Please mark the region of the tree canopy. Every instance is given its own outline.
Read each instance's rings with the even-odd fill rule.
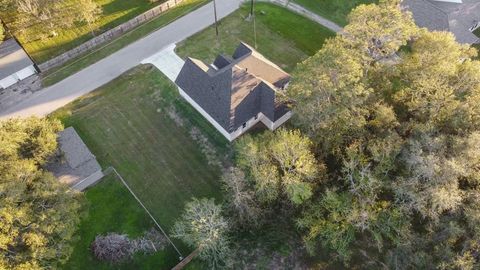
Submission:
[[[0,0],[0,15],[3,20],[13,32],[23,40],[27,42],[29,41],[56,35],[59,30],[71,27],[76,22],[85,22],[89,25],[96,20],[101,13],[101,9],[91,0],[72,1],[70,0]]]
[[[175,222],[172,235],[174,237],[182,240],[192,248],[199,250],[199,257],[209,263],[210,267],[214,269],[222,268],[228,259],[230,250],[228,236],[229,225],[227,221],[222,215],[222,209],[220,205],[215,204],[213,199],[194,199],[186,204],[182,216]]]
[[[83,203],[83,197],[79,193],[71,191],[66,185],[60,183],[51,173],[44,171],[42,167],[50,156],[57,148],[56,133],[62,129],[61,124],[57,121],[35,118],[31,118],[23,120],[16,119],[0,122],[0,265],[1,269],[50,269],[55,268],[69,257],[72,251],[69,244],[80,220],[80,215]]]
[[[271,203],[279,203],[284,195],[297,209],[297,226],[304,234],[305,243],[311,253],[315,255],[320,249],[328,251],[346,265],[364,268],[421,269],[476,269],[480,267],[480,131],[480,62],[476,59],[477,51],[470,46],[457,43],[453,34],[446,32],[430,32],[415,26],[411,14],[400,8],[400,1],[392,0],[370,5],[361,5],[350,14],[349,23],[341,34],[327,41],[319,52],[297,66],[287,93],[293,104],[294,117],[291,122],[295,127],[295,131],[281,130],[272,135],[245,136],[237,144],[237,165],[245,171],[246,178],[253,182],[256,196]]]
[[[321,239],[323,246],[335,251],[347,263],[353,254],[362,255],[374,242],[379,254],[388,254],[393,262],[403,261],[401,265],[395,263],[395,268],[421,267],[433,263],[436,267],[455,268],[460,263],[471,267],[478,266],[479,225],[466,215],[478,216],[479,207],[470,198],[479,196],[479,149],[477,144],[479,128],[480,63],[474,59],[476,52],[471,46],[458,44],[451,33],[433,32],[416,28],[410,15],[400,10],[397,1],[389,2],[384,1],[378,5],[360,6],[349,16],[350,24],[344,29],[344,34],[328,41],[322,50],[299,66],[289,89],[289,96],[295,100],[296,124],[313,140],[319,157],[330,160],[329,183],[299,220],[299,225],[307,230],[306,243],[313,244]],[[428,247],[440,244],[448,256]],[[386,257],[379,256],[387,264]]]

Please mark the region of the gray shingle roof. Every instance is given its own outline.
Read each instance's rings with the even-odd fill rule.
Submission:
[[[218,55],[218,56],[215,60],[213,64],[217,69],[221,69],[231,64],[233,60],[223,55]]]
[[[245,43],[241,43],[235,51],[232,59],[222,56],[217,57],[214,63],[214,67],[210,67],[201,61],[191,58],[187,59],[176,80],[176,84],[184,91],[227,131],[232,132],[238,128],[244,123],[261,112],[272,121],[276,121],[276,94],[290,81],[290,75],[271,62]]]
[[[70,185],[73,185],[101,170],[101,168],[95,157],[81,139],[73,127],[70,127],[58,133],[58,146],[61,154],[59,159],[47,165],[47,169],[53,173],[60,181]]]
[[[8,39],[0,44],[0,80],[5,78],[29,66],[33,65],[33,63],[18,43],[13,39]]]
[[[438,8],[432,3],[426,0],[404,0],[403,4],[406,8],[412,12],[414,20],[419,27],[423,27],[427,28],[432,31],[445,31],[449,30],[449,25],[448,14]]]
[[[418,26],[427,28],[432,31],[451,31],[455,36],[458,42],[471,44],[479,42],[479,38],[469,30],[476,22],[480,21],[480,0],[463,0],[463,3],[454,3],[435,0],[403,0],[403,6],[412,12],[414,20]]]
[[[60,146],[60,148],[64,155],[70,167],[75,168],[88,161],[95,158],[95,157],[84,143],[73,127],[68,127],[59,133],[59,137],[58,141]]]

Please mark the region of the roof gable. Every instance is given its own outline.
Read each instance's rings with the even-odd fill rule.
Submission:
[[[242,125],[245,121],[252,118],[261,112],[274,122],[275,96],[277,90],[284,87],[290,79],[289,75],[246,44],[242,42],[236,50],[232,60],[222,55],[217,57],[213,65],[209,67],[198,59],[188,58],[176,80],[177,85],[184,91],[228,132],[232,132]]]

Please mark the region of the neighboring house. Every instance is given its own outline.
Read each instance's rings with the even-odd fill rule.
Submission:
[[[480,27],[480,0],[403,0],[402,6],[411,11],[414,19],[418,26],[427,28],[432,31],[449,31],[454,34],[458,42],[466,44],[471,44],[480,43],[480,38],[473,33],[473,31]]]
[[[6,88],[38,72],[37,71],[34,64],[26,53],[21,46],[17,43],[15,39],[12,38],[4,41],[0,44],[0,88]]]
[[[100,166],[95,157],[81,139],[73,127],[70,127],[58,133],[58,153],[54,160],[47,165],[47,169],[55,175],[59,181],[68,185],[75,189],[82,190],[103,177],[103,174]]]
[[[273,131],[290,118],[292,114],[288,109],[286,104],[279,99],[290,80],[290,75],[245,43],[241,43],[237,48],[232,58],[220,55],[216,59],[212,65],[208,66],[200,60],[188,58],[185,62],[176,80],[181,95],[231,142],[260,121]]]

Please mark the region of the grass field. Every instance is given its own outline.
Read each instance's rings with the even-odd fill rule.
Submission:
[[[325,40],[330,37],[335,36],[333,32],[300,15],[293,13],[282,7],[271,4],[263,3],[256,3],[256,24],[255,22],[257,47],[258,51],[287,71],[292,71],[296,64],[300,62],[320,49]],[[244,20],[249,12],[249,5],[244,5],[236,12],[220,21],[219,28],[219,40],[216,39],[214,25],[180,43],[177,48],[177,53],[183,57],[191,56],[202,60],[208,63],[212,62],[219,53],[232,54],[239,42],[243,41],[255,46],[254,23]]]
[[[141,38],[168,24],[178,18],[186,14],[208,2],[210,0],[187,0],[180,5],[168,11],[154,19],[138,27],[107,44],[87,54],[72,60],[61,66],[42,74],[42,84],[44,87],[52,85],[79,71],[88,66],[93,64],[98,61],[123,48]]]
[[[163,250],[151,255],[145,254],[137,254],[133,260],[120,265],[113,266],[107,263],[102,262],[94,258],[90,250],[90,246],[97,235],[104,235],[110,232],[114,232],[127,235],[132,238],[138,237],[155,226],[153,222],[128,191],[114,175],[108,175],[100,183],[86,191],[85,195],[89,204],[89,209],[88,216],[82,220],[79,230],[76,235],[78,240],[74,244],[74,250],[69,260],[62,268],[72,270],[94,269],[98,270],[121,269],[171,269],[178,261],[178,255],[170,245]]]
[[[211,197],[221,201],[220,180],[221,168],[210,164],[212,157],[205,154],[206,144],[192,138],[191,131],[193,127],[198,127],[210,144],[209,149],[216,151],[215,159],[222,160],[229,151],[228,143],[206,120],[178,96],[176,88],[162,73],[152,66],[146,65],[133,69],[106,85],[55,112],[52,116],[61,119],[66,126],[73,126],[98,159],[102,167],[114,166],[163,227],[168,231],[180,215],[185,203],[193,197]],[[183,123],[171,116],[172,110]],[[189,253],[189,249],[183,249],[183,253]]]
[[[377,3],[379,0],[293,0],[293,1],[310,10],[344,27],[347,23],[347,17],[351,10],[360,4],[364,4]]]
[[[222,200],[220,180],[221,174],[221,165],[230,162],[230,144],[209,123],[178,95],[175,86],[159,71],[151,65],[141,65],[127,72],[113,81],[57,111],[50,116],[60,119],[67,126],[73,126],[96,156],[102,167],[114,166],[159,222],[168,232],[176,219],[180,216],[185,203],[193,197],[214,197],[218,203]],[[288,70],[292,70],[296,64],[317,51],[326,39],[335,34],[300,16],[274,5],[258,3],[257,27],[259,51]],[[241,18],[248,13],[245,6],[221,22],[222,43],[213,48],[209,44],[215,29],[211,27],[180,44],[179,52],[211,61],[217,52],[231,52],[240,40],[251,42],[253,38],[251,24]],[[83,223],[80,234],[84,240],[78,243],[77,249],[84,250],[72,257],[69,265],[78,265],[87,269],[110,269],[106,266],[97,266],[90,262],[87,246],[101,228],[122,227],[116,223],[99,222],[98,228],[94,221],[103,215],[107,217],[121,214],[116,200],[127,195],[115,192],[116,187],[99,185],[88,191],[89,201],[96,201],[99,206],[91,211],[88,220]],[[162,264],[154,265],[157,260],[168,261],[163,252],[149,257],[142,256],[125,266],[125,269],[164,269]],[[127,225],[125,231],[131,230],[133,234],[143,231],[146,226],[134,214],[123,219]],[[196,259],[187,269],[202,269],[202,264]],[[198,128],[205,140],[197,140],[191,131]],[[185,256],[190,250],[176,240]],[[174,253],[169,253],[169,259],[176,257]]]
[[[474,31],[473,32],[474,34],[480,38],[480,27],[478,28]]]
[[[26,49],[35,60],[40,63],[52,58],[79,45],[93,37],[89,27],[85,24],[77,24],[71,28],[58,31],[58,36],[39,40],[23,44]],[[153,3],[148,0],[93,0],[102,8],[103,13],[98,21],[94,25],[95,33],[101,33],[131,19],[140,14],[157,5],[163,1]]]

